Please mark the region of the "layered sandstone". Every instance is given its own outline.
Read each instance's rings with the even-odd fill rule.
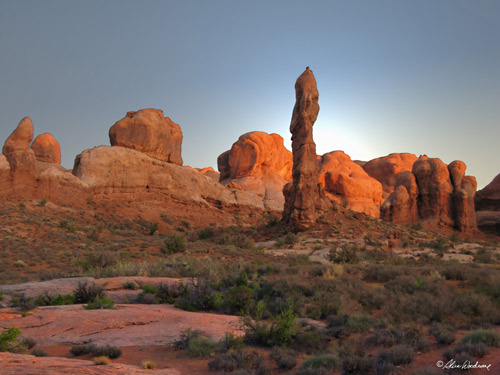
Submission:
[[[318,218],[329,206],[329,202],[326,198],[322,186],[319,182],[319,167],[317,162],[316,147],[313,138],[313,127],[319,111],[318,99],[319,95],[315,78],[308,66],[295,83],[296,101],[293,111],[290,127],[292,138],[293,167],[292,172],[293,182],[284,186],[285,204],[283,214],[284,221],[294,230],[303,230],[311,227],[316,224]]]
[[[500,235],[500,173],[485,187],[477,192],[475,199],[476,207],[478,211],[476,212],[478,225],[480,229]]]
[[[181,146],[182,148],[182,133],[179,125],[175,123],[169,118],[163,116],[163,111],[155,109],[143,109],[135,112],[133,111],[127,113],[125,117],[117,122],[110,128],[109,133],[110,142],[112,146],[119,146],[136,150],[156,159],[178,165],[182,165]]]
[[[411,172],[415,161],[418,159],[416,155],[408,153],[393,153],[386,156],[373,159],[363,164],[363,167],[367,174],[379,181],[382,185],[383,189],[386,194],[392,193],[397,185],[397,176],[403,172]]]
[[[231,149],[218,156],[218,167],[220,174],[220,182],[224,185],[237,189],[252,191],[264,198],[267,206],[274,209],[282,210],[284,205],[283,186],[291,180],[293,159],[291,152],[285,148],[282,137],[277,134],[269,134],[264,132],[254,131],[243,135],[232,145]]]
[[[362,212],[375,217],[379,217],[380,209],[383,200],[382,195],[382,184],[374,178],[370,177],[360,165],[351,160],[349,156],[342,151],[333,151],[322,156],[319,179],[325,188],[328,197],[350,209],[357,212]]]

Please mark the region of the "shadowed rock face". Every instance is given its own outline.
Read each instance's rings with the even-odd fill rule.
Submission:
[[[475,200],[477,212],[477,224],[480,229],[500,235],[500,174],[498,174],[488,185],[481,190],[479,190],[475,196]]]
[[[329,205],[324,193],[323,188],[319,181],[319,167],[316,152],[316,146],[313,139],[313,127],[319,111],[318,99],[319,95],[314,75],[308,67],[297,80],[295,85],[296,101],[290,126],[292,137],[293,167],[292,171],[293,183],[285,185],[283,192],[285,196],[285,206],[283,214],[283,218],[290,227],[296,230],[303,230],[309,228],[315,224],[322,210],[326,209]]]
[[[56,139],[49,133],[45,133],[36,137],[31,146],[31,147],[35,154],[36,159],[43,162],[61,164],[61,151],[60,146]]]
[[[163,116],[163,111],[155,109],[143,109],[136,112],[132,111],[127,113],[125,117],[114,124],[109,131],[110,142],[112,146],[119,146],[134,149],[146,154],[152,158],[168,162],[173,164],[182,165],[181,149],[182,143],[182,133],[179,125],[170,120],[170,118]]]

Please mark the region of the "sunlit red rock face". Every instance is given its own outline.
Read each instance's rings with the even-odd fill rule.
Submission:
[[[135,112],[133,111],[127,113],[125,117],[114,124],[109,131],[110,142],[112,146],[119,146],[136,150],[156,159],[179,165],[183,163],[181,155],[182,137],[182,133],[179,125],[171,121],[171,119],[163,116],[163,111],[155,109],[143,109]]]
[[[380,209],[383,200],[382,195],[382,184],[374,178],[370,177],[360,165],[351,160],[349,156],[342,151],[333,151],[322,156],[319,180],[325,188],[328,197],[350,209],[357,212],[362,212],[375,217],[379,217]]]
[[[476,202],[478,227],[483,230],[496,233],[496,234],[500,235],[500,173],[485,187],[483,189],[478,191],[475,197]]]
[[[307,68],[297,80],[295,85],[296,101],[293,111],[290,127],[292,135],[293,166],[292,173],[293,182],[285,185],[283,192],[285,197],[285,204],[283,214],[283,219],[291,229],[302,230],[309,228],[316,224],[319,217],[331,204],[325,196],[323,187],[319,182],[319,169],[316,152],[316,146],[313,139],[313,127],[319,111],[318,99],[319,95],[315,78],[311,70]]]
[[[413,165],[412,172],[404,172],[397,175],[395,189],[384,203],[381,209],[381,217],[391,222],[401,224],[409,224],[421,220],[432,225],[448,227],[453,227],[463,232],[475,231],[476,227],[476,217],[474,209],[474,196],[477,184],[475,178],[470,176],[465,176],[466,165],[460,161],[454,161],[448,166],[437,158],[429,158],[425,155],[420,157]]]
[[[237,189],[252,191],[259,195],[263,196],[266,206],[273,209],[282,210],[284,205],[283,186],[291,180],[292,164],[292,153],[284,147],[283,138],[278,135],[255,131],[243,135],[232,145],[231,149],[218,156],[218,168],[220,172],[220,182],[227,186]]]
[[[382,184],[384,192],[388,194],[392,193],[397,185],[397,177],[399,173],[407,171],[412,172],[413,165],[418,158],[414,154],[406,153],[394,153],[389,155],[371,160],[362,166],[368,175],[378,180]]]
[[[3,152],[10,166],[10,186],[15,194],[26,191],[32,191],[35,185],[37,176],[36,161],[35,155],[30,146],[34,133],[32,121],[29,117],[25,117],[21,121],[18,126],[7,139],[3,147]]]
[[[61,164],[61,151],[60,146],[56,139],[49,133],[45,133],[36,137],[31,146],[31,149],[34,151],[36,159],[43,162]]]

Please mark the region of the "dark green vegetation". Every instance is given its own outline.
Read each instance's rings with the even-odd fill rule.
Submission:
[[[122,350],[116,347],[108,345],[102,346],[97,346],[93,344],[89,344],[85,345],[75,345],[70,348],[70,353],[75,356],[79,356],[83,355],[90,354],[94,357],[98,357],[105,356],[111,359],[119,358],[122,354]]]

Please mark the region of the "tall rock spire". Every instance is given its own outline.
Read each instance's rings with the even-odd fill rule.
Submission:
[[[319,111],[318,99],[319,95],[315,78],[308,66],[295,83],[296,101],[293,112],[290,127],[292,135],[293,170],[292,169],[293,182],[288,184],[284,187],[285,203],[283,218],[290,228],[296,230],[308,229],[316,223],[323,210],[327,209],[330,205],[324,194],[323,188],[319,181],[319,168],[315,143],[313,139],[313,127]]]

